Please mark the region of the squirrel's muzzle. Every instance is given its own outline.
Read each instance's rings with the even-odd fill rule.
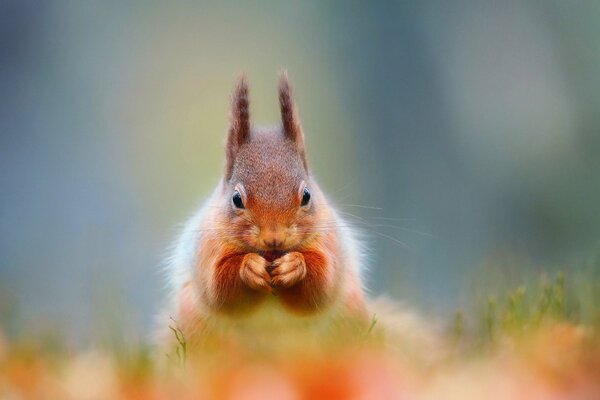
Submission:
[[[276,250],[280,249],[284,246],[286,239],[286,229],[282,226],[274,225],[261,231],[260,239],[267,250]]]
[[[283,242],[284,241],[276,238],[271,238],[273,239],[263,239],[263,242],[265,246],[269,248],[274,250],[279,248],[282,246]]]

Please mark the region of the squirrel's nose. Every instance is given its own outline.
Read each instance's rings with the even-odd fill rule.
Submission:
[[[286,239],[285,227],[274,223],[272,225],[265,227],[261,230],[261,238],[264,245],[268,248],[272,249],[276,249],[282,247]]]
[[[264,240],[263,241],[266,246],[275,249],[281,246],[283,242],[283,241],[276,238],[272,238],[271,240],[266,239]]]

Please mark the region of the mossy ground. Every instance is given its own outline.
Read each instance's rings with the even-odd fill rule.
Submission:
[[[500,295],[491,296],[473,305],[474,312],[458,311],[449,318],[439,348],[421,351],[439,351],[441,357],[429,358],[437,361],[426,365],[417,365],[408,358],[388,352],[381,342],[380,322],[376,315],[358,342],[325,352],[297,351],[266,357],[248,357],[244,351],[228,351],[225,357],[216,350],[206,362],[190,361],[186,341],[173,320],[172,330],[177,345],[169,355],[158,354],[145,345],[71,351],[60,345],[60,340],[48,338],[0,340],[0,398],[96,399],[241,398],[280,399],[315,398],[506,399],[589,399],[600,398],[600,296],[598,279],[559,273],[549,278],[542,277],[511,289]]]

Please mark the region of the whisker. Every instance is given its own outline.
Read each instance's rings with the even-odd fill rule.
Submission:
[[[335,190],[328,192],[331,194],[336,194],[348,189],[349,188],[356,184],[356,180],[352,180],[348,182],[343,186],[342,187]]]
[[[372,210],[383,211],[383,208],[372,206],[363,205],[351,204],[337,204],[340,206],[355,207],[359,208]]]
[[[375,225],[367,221],[363,218],[359,216],[346,212],[342,211],[340,212],[344,214],[353,217],[357,219],[359,223],[363,223],[365,226],[370,227],[372,232],[380,236],[388,239],[401,245],[406,248],[410,249],[410,246],[404,242],[396,238],[378,231],[379,230],[372,229]]]
[[[383,220],[398,221],[413,221],[416,219],[414,218],[402,218],[384,217],[373,216],[368,218],[375,219]]]
[[[411,247],[406,243],[398,239],[388,235],[382,233],[377,231],[373,231],[373,233],[390,240],[396,243],[401,245],[403,247],[409,249],[411,249]]]
[[[435,237],[435,235],[430,233],[414,229],[404,227],[385,224],[377,224],[373,226],[384,227],[386,227],[394,229],[402,230],[406,232],[413,233],[424,236],[431,237]]]

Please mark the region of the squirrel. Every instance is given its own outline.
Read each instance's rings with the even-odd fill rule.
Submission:
[[[287,327],[295,331],[320,329],[328,332],[332,324],[351,320],[362,326],[369,323],[361,274],[362,268],[360,245],[355,232],[341,219],[309,171],[303,132],[286,71],[280,74],[278,88],[281,124],[271,128],[251,126],[247,78],[243,74],[235,85],[231,98],[230,124],[225,145],[226,160],[223,176],[213,193],[187,224],[177,243],[167,268],[172,290],[170,314],[188,343],[201,343],[210,332],[248,332],[249,325],[259,325],[266,332],[281,332]]]

